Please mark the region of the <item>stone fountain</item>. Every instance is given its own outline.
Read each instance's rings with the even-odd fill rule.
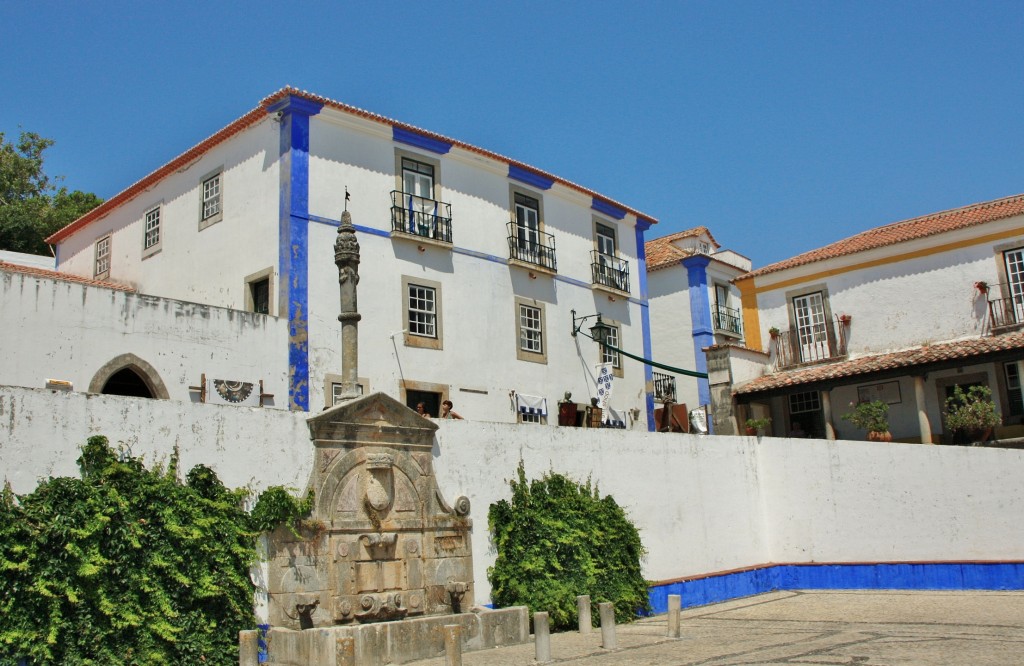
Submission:
[[[446,503],[432,471],[437,425],[384,393],[358,396],[356,286],[358,282],[359,247],[349,212],[345,210],[335,246],[341,296],[343,386],[341,403],[308,420],[314,447],[314,466],[308,486],[316,495],[313,514],[299,526],[281,526],[270,535],[268,550],[268,663],[286,665],[389,664],[437,656],[444,650],[443,626],[459,625],[464,650],[525,642],[530,637],[526,607],[497,610],[474,608],[470,502],[465,496]],[[256,632],[241,632],[240,665],[256,664]]]

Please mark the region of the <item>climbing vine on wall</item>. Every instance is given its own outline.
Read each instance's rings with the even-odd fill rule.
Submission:
[[[237,664],[237,631],[254,627],[252,583],[248,571],[256,559],[256,534],[283,521],[294,520],[310,508],[312,497],[299,502],[280,487],[263,492],[250,514],[243,509],[248,491],[227,489],[210,468],[200,465],[189,471],[183,484],[178,478],[176,454],[166,468],[147,469],[138,458],[117,456],[104,437],[90,437],[78,460],[82,478],[49,478],[28,495],[16,496],[6,487],[0,499],[0,666],[15,666],[22,658],[29,664]]]
[[[524,465],[520,461],[516,478],[510,481],[512,498],[490,505],[488,522],[497,550],[497,561],[487,572],[496,606],[528,605],[531,611],[548,611],[553,630],[575,628],[577,621],[577,595],[589,594],[593,603],[614,602],[617,622],[627,622],[650,609],[646,582],[641,573],[641,560],[645,552],[637,529],[611,496],[602,497],[589,480],[584,485],[553,471],[536,480],[527,480]]]

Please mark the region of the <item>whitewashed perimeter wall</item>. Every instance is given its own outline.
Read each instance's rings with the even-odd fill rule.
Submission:
[[[130,352],[154,367],[173,401],[197,401],[199,396],[188,387],[199,384],[202,377],[258,383],[262,378],[266,391],[275,395],[267,404],[287,410],[287,321],[268,316],[10,272],[0,271],[0,310],[5,318],[0,330],[0,385],[44,387],[48,378],[73,382],[74,391],[87,391],[96,372],[114,358]]]
[[[440,491],[449,502],[461,494],[471,499],[477,603],[489,597],[486,570],[495,560],[486,525],[487,506],[510,495],[507,483],[521,458],[531,479],[551,470],[584,480],[589,476],[603,494],[612,494],[637,524],[649,553],[643,572],[648,579],[661,580],[772,562],[1024,559],[1024,541],[1020,540],[1019,517],[1024,511],[1024,451],[840,441],[833,442],[742,437],[699,438],[695,436],[457,421],[440,423],[434,461]],[[15,492],[30,492],[39,476],[76,474],[77,447],[91,434],[105,434],[113,442],[123,441],[151,461],[168,459],[175,445],[180,446],[183,471],[200,462],[214,467],[226,485],[259,489],[274,483],[303,488],[311,468],[312,451],[303,413],[53,392],[47,390],[0,387],[0,475],[10,480]]]

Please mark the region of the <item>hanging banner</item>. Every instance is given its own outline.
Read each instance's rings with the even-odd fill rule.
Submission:
[[[594,366],[597,371],[596,385],[598,402],[597,406],[604,409],[610,406],[610,398],[614,376],[613,371],[613,367],[611,363],[605,363]]]

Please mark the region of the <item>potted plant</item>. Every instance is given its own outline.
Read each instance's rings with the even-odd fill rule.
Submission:
[[[883,441],[887,442],[892,440],[892,436],[889,431],[888,412],[888,404],[878,400],[867,402],[861,402],[855,405],[853,411],[842,415],[842,419],[848,421],[858,428],[868,432],[868,440],[873,441]]]
[[[987,294],[989,290],[989,286],[987,282],[983,280],[974,282],[974,286],[981,295]]]
[[[982,443],[990,437],[995,426],[1002,422],[991,396],[991,391],[987,386],[973,385],[964,390],[963,386],[956,386],[953,395],[946,399],[944,411],[946,427],[954,435],[954,443]]]
[[[852,315],[844,313],[839,315],[839,320],[842,324],[847,326],[851,324],[852,319]]]
[[[747,435],[754,435],[763,434],[764,430],[771,426],[771,417],[764,417],[762,418],[753,418],[747,419],[745,423]]]
[[[768,331],[771,338],[778,338],[780,335],[780,329],[776,327],[772,326]]]

